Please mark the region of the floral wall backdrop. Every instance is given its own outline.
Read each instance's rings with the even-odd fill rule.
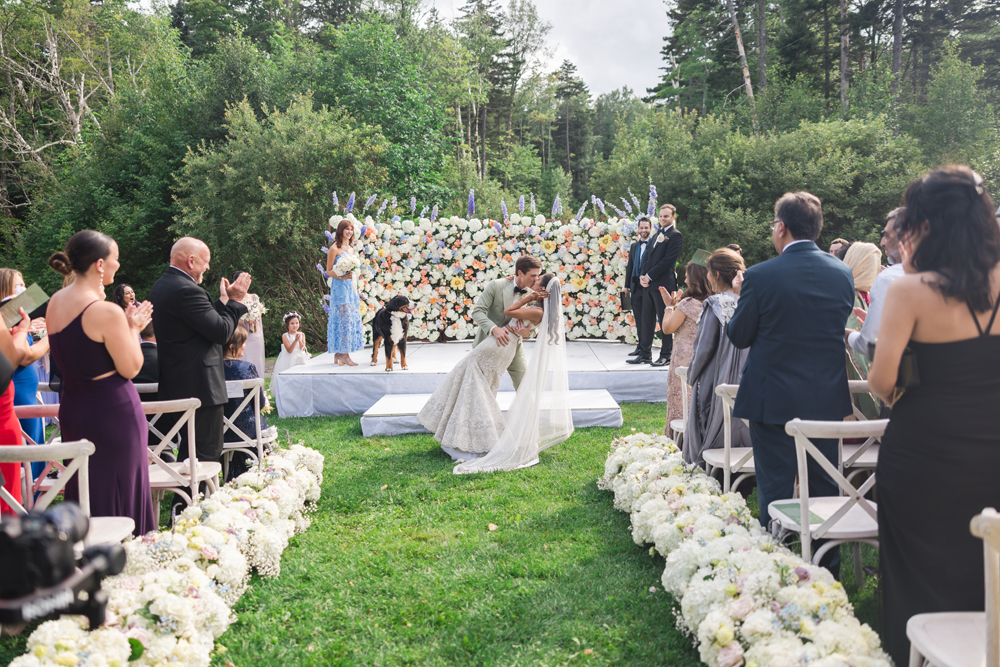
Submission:
[[[490,280],[514,275],[514,264],[519,255],[530,254],[541,260],[543,273],[552,271],[563,285],[567,337],[571,339],[592,338],[635,342],[633,314],[621,311],[619,293],[624,287],[628,248],[635,223],[626,219],[547,220],[544,216],[522,216],[516,213],[504,221],[457,218],[375,221],[370,215],[361,222],[350,213],[346,217],[355,224],[356,250],[363,261],[355,279],[361,298],[362,321],[369,322],[378,308],[397,293],[407,294],[416,307],[409,331],[411,337],[427,340],[452,339],[461,340],[475,336],[475,322],[471,319],[476,299]],[[333,230],[345,216],[336,215],[328,220]],[[371,327],[365,327],[366,342],[371,342]],[[325,269],[325,259],[316,268]]]

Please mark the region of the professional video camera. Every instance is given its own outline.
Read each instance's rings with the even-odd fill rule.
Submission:
[[[73,546],[85,537],[89,528],[89,519],[76,504],[65,502],[45,511],[7,518],[0,522],[0,623],[13,625],[63,614],[86,615],[92,629],[104,623],[107,596],[101,589],[101,579],[121,573],[127,557],[121,545],[102,545],[88,547],[77,561]]]

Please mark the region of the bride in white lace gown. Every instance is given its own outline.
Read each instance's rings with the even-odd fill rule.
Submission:
[[[498,346],[494,337],[488,338],[463,359],[448,375],[418,415],[419,422],[430,430],[445,451],[454,458],[466,461],[455,467],[455,474],[515,469],[536,464],[540,450],[564,440],[574,432],[568,398],[568,381],[560,283],[550,274],[545,274],[533,288],[541,290],[522,297],[503,312],[513,320],[507,327],[515,335],[526,337],[531,329],[525,324],[542,325],[531,360],[506,419],[497,405],[496,396],[500,381],[514,354],[515,345]],[[533,302],[542,302],[543,308],[533,307]]]

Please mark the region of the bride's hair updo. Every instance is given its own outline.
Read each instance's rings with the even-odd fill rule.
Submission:
[[[113,239],[107,235],[93,230],[83,230],[73,235],[67,243],[63,251],[58,251],[50,256],[48,262],[51,267],[62,275],[67,276],[74,272],[83,275],[99,259],[105,259],[109,256]]]

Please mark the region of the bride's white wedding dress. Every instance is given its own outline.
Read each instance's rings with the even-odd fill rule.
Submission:
[[[530,362],[505,419],[496,402],[500,380],[514,356],[516,345],[498,346],[492,337],[480,344],[453,369],[418,415],[419,420],[447,450],[451,449],[477,457],[457,465],[453,472],[460,474],[518,469],[538,463],[538,452],[566,439],[574,432],[568,393],[568,378],[561,292],[558,280],[552,279],[545,288],[549,293]]]

